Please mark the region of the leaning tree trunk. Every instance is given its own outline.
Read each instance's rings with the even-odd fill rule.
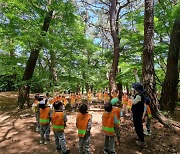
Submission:
[[[176,102],[178,94],[178,82],[179,78],[178,65],[180,49],[180,17],[178,17],[175,21],[173,27],[170,38],[170,42],[168,55],[167,64],[167,69],[163,85],[161,95],[160,104],[162,108],[163,109],[164,109],[171,112],[172,114],[175,110]]]
[[[168,119],[163,115],[161,113],[159,110],[159,103],[157,98],[156,89],[155,84],[156,86],[155,77],[154,66],[153,51],[154,47],[153,43],[154,29],[154,14],[153,5],[154,1],[152,0],[145,0],[145,10],[144,29],[144,40],[143,59],[143,66],[142,71],[143,77],[143,81],[148,97],[150,97],[151,101],[151,107],[153,115],[163,124],[167,127],[174,129],[175,127],[173,126],[175,126],[179,127],[180,126],[176,123]]]
[[[29,107],[29,92],[30,88],[28,82],[32,77],[33,75],[36,64],[39,54],[40,50],[42,46],[42,42],[40,41],[39,41],[36,47],[31,51],[29,59],[28,59],[24,74],[22,80],[26,82],[24,85],[19,88],[18,105],[20,109],[24,109],[23,108],[26,101]],[[42,27],[42,32],[41,36],[43,37],[47,34],[44,32],[47,32],[49,28],[50,22],[52,18],[53,12],[51,9],[47,14],[44,20],[44,23]]]
[[[118,22],[119,16],[118,12],[116,8],[117,4],[117,1],[115,0],[110,0],[110,6],[109,10],[110,18],[110,23],[111,35],[113,39],[114,50],[113,55],[113,61],[110,72],[109,79],[109,88],[110,92],[113,90],[117,90],[116,79],[117,68],[119,59],[120,48],[119,45],[120,45],[119,30],[118,26],[119,26]]]

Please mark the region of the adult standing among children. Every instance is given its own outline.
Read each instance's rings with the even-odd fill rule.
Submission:
[[[139,139],[139,141],[136,141],[136,144],[140,146],[146,146],[145,142],[144,141],[143,125],[142,120],[144,109],[144,102],[145,100],[143,84],[139,82],[132,84],[132,86],[134,89],[134,91],[132,97],[132,105],[133,119],[135,130],[137,135]]]

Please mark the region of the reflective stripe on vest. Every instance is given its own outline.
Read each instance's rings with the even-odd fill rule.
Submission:
[[[78,134],[80,134],[85,135],[86,134],[86,130],[82,130],[78,129]]]
[[[109,113],[104,113],[102,117],[102,127],[104,134],[105,134],[109,136],[113,136],[115,134],[114,129],[114,119],[115,113],[111,112]]]
[[[114,132],[114,128],[104,127],[103,125],[103,130],[110,132]]]
[[[50,114],[49,116],[50,112],[50,108],[48,107],[47,107],[43,109],[40,109],[40,124],[43,125],[48,124],[50,121]]]
[[[58,111],[54,111],[56,112],[53,112],[52,117],[52,125],[53,131],[64,131],[64,116],[65,116],[63,112]]]
[[[48,119],[40,119],[40,123],[49,123],[51,121]]]
[[[90,120],[91,116],[90,114],[83,114],[79,113],[77,116],[77,121],[78,135],[80,137],[84,137],[86,133],[88,122]]]
[[[55,129],[59,129],[63,130],[64,128],[64,126],[61,126],[53,125],[51,126]]]

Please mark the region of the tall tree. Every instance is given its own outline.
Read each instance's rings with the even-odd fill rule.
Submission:
[[[109,11],[110,19],[109,17],[110,22],[110,26],[111,34],[113,41],[113,60],[110,72],[109,79],[109,85],[110,91],[115,90],[117,90],[116,77],[117,72],[118,70],[117,66],[118,66],[120,50],[120,43],[119,26],[119,21],[120,17],[119,17],[121,9],[127,6],[130,2],[130,0],[126,0],[128,1],[123,5],[119,5],[118,1],[116,0],[110,0]]]
[[[153,40],[154,36],[154,8],[153,10],[154,4],[154,0],[145,0],[145,5],[144,22],[144,41],[143,58],[143,68],[142,66],[143,81],[145,88],[148,94],[153,101],[155,97],[156,89],[156,84],[154,74],[154,44]]]
[[[170,37],[170,42],[168,55],[167,64],[167,69],[163,85],[162,89],[160,102],[163,109],[168,110],[170,110],[171,113],[173,113],[175,109],[177,97],[178,91],[179,74],[178,65],[180,49],[180,16],[179,16],[175,19],[174,23]]]
[[[157,97],[155,84],[156,84],[155,78],[153,53],[154,47],[153,39],[154,33],[154,8],[153,6],[154,0],[145,0],[145,7],[144,26],[144,40],[143,59],[143,69],[142,67],[143,81],[144,85],[147,92],[147,94],[150,98],[151,100],[151,104],[152,111],[155,117],[162,123],[166,126],[172,129],[179,127],[179,124],[169,120],[160,112],[159,107],[159,103]]]
[[[44,19],[44,21],[43,25],[41,29],[41,34],[42,38],[39,38],[39,42],[37,42],[37,44],[32,50],[30,54],[30,56],[27,62],[24,74],[22,80],[23,81],[27,81],[31,79],[33,75],[36,64],[39,54],[39,53],[41,49],[43,44],[42,39],[46,34],[47,30],[48,31],[52,17],[53,13],[53,10],[49,10],[46,15]],[[19,108],[23,108],[26,100],[29,107],[29,95],[30,87],[28,83],[24,85],[23,85],[19,88],[18,103]],[[51,5],[51,0],[49,0],[48,3],[48,5]]]

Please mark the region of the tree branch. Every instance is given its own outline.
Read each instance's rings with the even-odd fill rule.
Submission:
[[[100,7],[87,2],[83,0],[81,0],[81,2],[89,5],[90,6],[100,9],[107,11],[109,10],[105,9],[103,8],[105,7]]]

